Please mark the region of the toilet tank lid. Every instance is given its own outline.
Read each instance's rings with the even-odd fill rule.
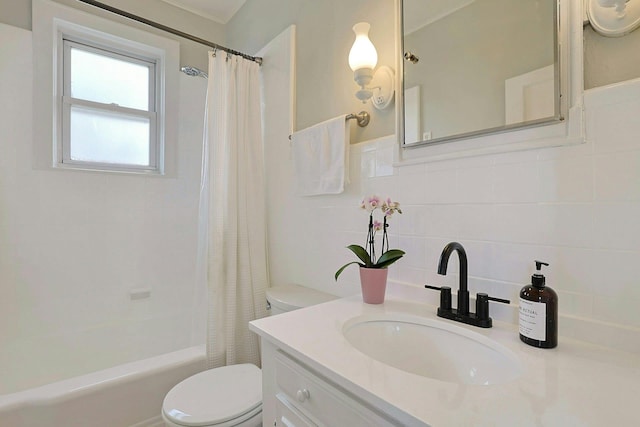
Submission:
[[[333,300],[339,297],[309,288],[294,284],[288,285],[280,285],[269,288],[266,291],[267,300],[272,305],[286,311],[298,309]]]

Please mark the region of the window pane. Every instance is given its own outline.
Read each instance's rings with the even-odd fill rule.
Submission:
[[[150,150],[150,119],[134,117],[112,113],[107,113],[75,106],[71,106],[70,147],[70,160],[93,162],[145,166],[150,166],[150,160],[149,156]]]
[[[132,108],[149,111],[149,67],[72,47],[70,51],[71,61],[71,97],[109,104],[115,103],[123,107]]]

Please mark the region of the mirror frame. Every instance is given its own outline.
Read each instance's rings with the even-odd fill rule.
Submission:
[[[404,140],[404,71],[403,0],[396,0],[396,65],[397,71],[396,94],[397,98],[396,115],[398,146],[396,162],[409,163],[439,160],[495,152],[516,151],[541,147],[571,145],[584,142],[583,107],[582,96],[583,92],[582,61],[582,5],[580,0],[556,0],[555,14],[556,22],[556,47],[554,55],[557,65],[555,72],[557,79],[556,90],[559,100],[559,110],[555,116],[547,119],[488,129],[425,141],[406,144]]]

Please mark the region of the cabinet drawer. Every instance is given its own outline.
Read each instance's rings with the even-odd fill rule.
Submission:
[[[280,427],[317,427],[316,425],[294,409],[284,394],[279,393],[276,397],[276,420],[273,426]]]
[[[281,395],[287,400],[290,405],[297,409],[314,423],[320,426],[326,426],[337,427],[341,426],[358,427],[368,427],[379,426],[390,427],[394,425],[357,401],[351,396],[344,393],[320,378],[279,351],[276,357],[276,383]]]

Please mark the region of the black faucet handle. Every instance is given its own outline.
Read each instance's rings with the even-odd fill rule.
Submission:
[[[480,320],[485,321],[489,319],[489,298],[488,294],[484,293],[476,293],[476,317]]]
[[[510,300],[504,299],[499,298],[495,297],[488,296],[487,299],[490,301],[492,301],[506,304],[510,304]]]
[[[509,300],[488,296],[488,293],[476,293],[476,317],[481,321],[486,321],[490,319],[489,314],[489,301],[499,302],[501,303],[510,304]]]
[[[452,309],[451,298],[451,288],[446,286],[440,287],[433,286],[429,285],[424,285],[426,289],[439,290],[440,292],[440,310],[446,310],[450,311]]]

